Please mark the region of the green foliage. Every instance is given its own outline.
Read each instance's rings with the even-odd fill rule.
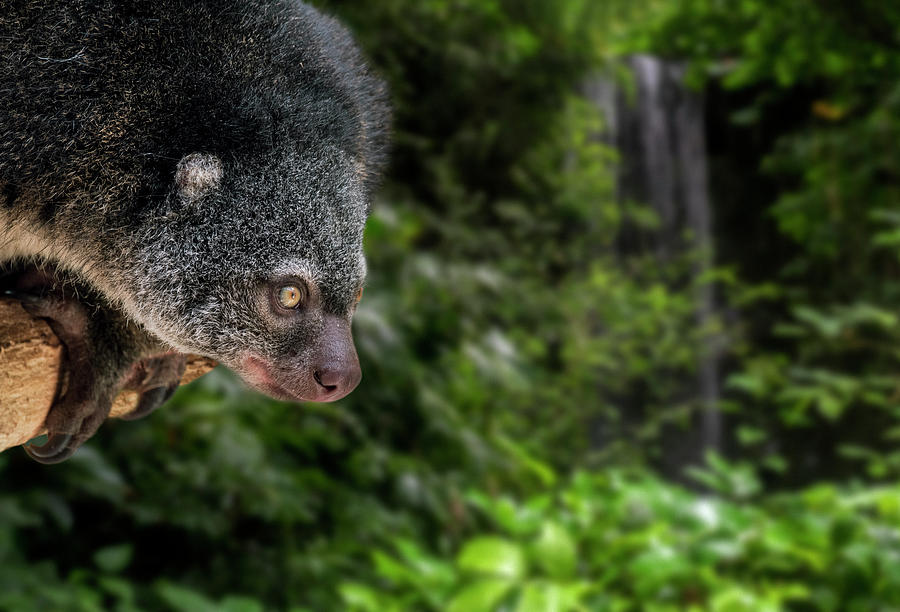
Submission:
[[[464,610],[475,612],[502,610],[529,611],[681,610],[746,611],[795,609],[814,610],[868,610],[900,605],[900,575],[895,566],[900,557],[898,487],[860,491],[840,491],[831,486],[819,486],[795,493],[770,496],[749,505],[714,495],[699,496],[640,473],[611,470],[600,476],[577,472],[561,487],[521,500],[472,492],[470,500],[488,520],[485,530],[462,543],[458,556],[438,555],[402,540],[373,554],[377,583],[345,582],[341,588],[349,610]],[[531,515],[530,528],[494,518],[511,514]],[[715,458],[712,469],[727,472],[732,467]],[[421,567],[441,568],[428,574],[439,579],[423,580]],[[353,595],[365,591],[365,600]]]
[[[111,423],[68,463],[47,470],[11,450],[0,457],[0,610],[367,610],[371,611],[888,610],[900,607],[900,488],[871,482],[900,476],[900,390],[899,159],[898,10],[888,3],[778,0],[591,1],[587,0],[332,0],[328,6],[351,24],[393,92],[397,120],[391,172],[365,232],[370,281],[354,322],[365,381],[339,404],[296,406],[259,398],[222,371],[181,390],[167,407],[142,423]],[[697,252],[660,259],[616,248],[623,225],[652,234],[661,222],[649,205],[616,201],[616,152],[605,142],[603,114],[578,93],[585,76],[615,67],[619,55],[637,51],[689,59],[691,83],[714,93],[737,144],[715,154],[737,157],[742,188],[716,193],[718,267],[696,278]],[[663,465],[703,492],[692,492],[663,481],[651,471],[694,425],[698,404],[688,392],[711,337],[723,339],[730,449],[688,469]],[[696,293],[711,287],[727,315],[697,323]],[[746,204],[757,227],[724,214]]]
[[[743,303],[744,320],[755,322],[746,331],[747,343],[734,345],[741,365],[727,380],[733,394],[727,406],[746,431],[766,432],[761,436],[738,436],[744,451],[773,469],[771,477],[799,482],[823,471],[837,477],[864,472],[871,478],[897,477],[900,460],[894,450],[900,413],[897,402],[898,340],[897,305],[900,301],[897,201],[900,190],[900,163],[896,154],[900,93],[892,77],[900,67],[900,13],[894,5],[864,1],[852,7],[840,2],[686,0],[661,5],[645,25],[633,28],[622,49],[648,51],[690,59],[694,84],[725,88],[740,103],[729,112],[733,131],[746,143],[765,141],[752,168],[742,168],[748,189],[763,183],[775,193],[771,200],[756,203],[770,226],[752,236],[736,228],[731,236],[768,245],[766,268],[754,275],[774,291],[759,301]],[[734,250],[737,271],[759,269],[759,261]],[[741,278],[729,291],[745,292]],[[721,193],[724,209],[732,195]]]

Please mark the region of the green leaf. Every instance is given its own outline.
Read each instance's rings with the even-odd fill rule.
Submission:
[[[758,398],[763,396],[766,391],[768,386],[763,377],[750,373],[737,373],[729,376],[726,381],[726,387],[730,389],[738,389]]]
[[[387,579],[396,584],[415,584],[419,582],[419,577],[418,573],[381,551],[376,550],[372,554],[372,558],[377,574]]]
[[[493,612],[496,607],[509,592],[516,583],[512,580],[497,578],[484,578],[467,586],[453,598],[444,612]]]
[[[737,437],[742,445],[749,446],[763,442],[767,439],[769,434],[762,429],[745,425],[742,425],[737,428]]]
[[[220,604],[222,612],[263,612],[264,608],[261,602],[249,597],[241,596],[228,596],[221,600]]]
[[[577,553],[575,544],[569,533],[562,527],[556,523],[547,520],[542,526],[541,532],[533,546],[533,559],[544,571],[547,575],[556,578],[572,578],[575,572],[577,560]]]
[[[515,537],[522,537],[534,534],[538,529],[542,520],[543,508],[536,504],[522,504],[506,495],[488,495],[480,491],[472,491],[467,493],[467,500],[489,516],[492,521],[506,533]]]
[[[169,608],[178,612],[216,612],[221,610],[220,606],[200,593],[191,589],[166,581],[162,581],[156,585],[155,590],[159,597],[165,601]]]
[[[113,574],[118,573],[125,569],[131,561],[133,553],[133,548],[131,544],[127,543],[111,546],[100,549],[94,553],[93,560],[98,567],[105,572]]]
[[[112,577],[107,576],[98,578],[97,582],[103,591],[118,600],[119,608],[129,605],[133,605],[135,598],[135,587],[128,580],[118,577]]]
[[[466,543],[457,559],[457,564],[460,569],[467,572],[486,574],[515,580],[521,578],[525,572],[525,558],[521,547],[515,543],[499,537],[487,536],[475,538]]]
[[[829,317],[814,309],[804,306],[798,306],[793,311],[795,318],[808,324],[817,330],[823,337],[831,339],[836,338],[840,333],[843,327],[842,321],[834,317]]]
[[[710,609],[716,612],[761,612],[761,603],[756,595],[752,592],[741,586],[731,586],[724,588],[713,596],[710,602]]]
[[[837,398],[826,392],[821,392],[818,396],[817,406],[820,414],[829,421],[835,421],[844,412],[844,404]]]
[[[350,610],[358,610],[368,612],[380,612],[383,608],[379,593],[367,586],[362,584],[348,581],[339,585],[338,589],[342,599]]]
[[[534,581],[526,583],[523,588],[514,612],[564,612],[565,606],[563,589],[559,585],[552,583]]]
[[[556,473],[549,465],[537,459],[525,449],[525,447],[515,442],[506,436],[500,434],[496,434],[493,439],[498,446],[504,450],[522,466],[526,470],[532,473],[545,486],[553,486],[557,479]]]

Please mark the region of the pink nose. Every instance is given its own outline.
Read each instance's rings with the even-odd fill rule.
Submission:
[[[314,373],[314,377],[317,384],[317,393],[316,401],[333,401],[344,397],[356,387],[361,379],[361,370],[357,362],[341,367],[324,367],[317,369]]]

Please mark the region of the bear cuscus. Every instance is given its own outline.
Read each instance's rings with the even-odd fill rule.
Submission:
[[[202,354],[234,370],[252,387],[284,400],[331,401],[354,389],[361,375],[349,327],[367,273],[361,239],[373,192],[386,161],[390,115],[385,84],[372,73],[345,27],[316,9],[297,0],[131,0],[9,0],[0,12],[0,286],[3,298],[19,300],[34,315],[46,320],[65,347],[66,380],[47,416],[48,442],[25,448],[37,460],[49,463],[68,458],[103,423],[115,394],[124,389],[141,394],[134,416],[146,415],[170,396],[183,372],[185,354]]]

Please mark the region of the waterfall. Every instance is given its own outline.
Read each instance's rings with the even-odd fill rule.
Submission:
[[[617,196],[620,201],[641,201],[650,204],[660,218],[660,229],[652,234],[630,232],[626,227],[620,240],[620,250],[630,253],[652,251],[662,264],[689,249],[696,253],[693,273],[695,278],[705,273],[713,265],[712,218],[705,137],[703,96],[684,85],[686,64],[646,55],[636,55],[625,60],[634,80],[633,95],[629,96],[611,78],[599,76],[586,83],[585,95],[605,113],[607,127],[604,139],[619,150],[621,158],[618,171]],[[702,406],[698,426],[701,449],[721,449],[723,423],[717,407],[720,394],[719,375],[718,339],[710,337],[707,341],[698,364],[695,395]],[[695,289],[695,318],[698,326],[705,327],[716,309],[713,287],[704,282]]]

